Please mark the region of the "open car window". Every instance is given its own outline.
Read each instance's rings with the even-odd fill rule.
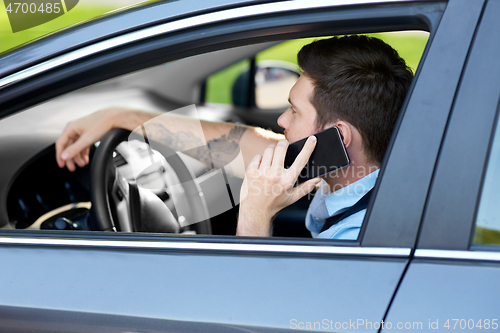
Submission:
[[[16,132],[20,126],[27,139],[18,143],[21,150],[27,151],[32,140],[56,138],[68,122],[105,107],[117,105],[164,112],[172,112],[203,120],[233,122],[281,131],[276,122],[277,117],[288,108],[287,92],[301,73],[296,64],[296,55],[301,46],[315,39],[249,45],[207,53],[182,59],[100,83],[54,99],[13,116],[1,123],[6,131]],[[118,175],[114,183],[111,204],[115,206],[112,214],[117,231],[154,233],[173,232],[189,235],[196,234],[235,235],[242,178],[233,175],[231,169],[242,167],[241,157],[236,152],[233,160],[227,167],[215,168],[193,158],[185,151],[168,151],[147,141],[147,132],[141,137],[130,137],[114,151],[112,160]],[[90,165],[73,173],[58,168],[55,162],[53,146],[39,152],[33,150],[33,155],[16,173],[8,194],[8,215],[10,224],[4,228],[35,230],[97,231],[102,229],[91,207]],[[415,71],[426,44],[429,33],[411,31],[376,34],[394,47]],[[275,218],[276,236],[287,237],[311,237],[304,225],[304,220],[312,195],[307,195],[297,203],[282,210]],[[249,102],[248,76],[251,65],[261,65],[261,71],[256,71],[254,100]],[[266,94],[266,89],[275,89],[277,81],[265,81],[270,72],[282,77],[278,88],[283,94]],[[153,213],[149,214],[133,200],[154,201]],[[163,220],[176,221],[181,227],[171,231]],[[203,131],[198,123],[198,136],[203,138]],[[131,219],[141,220],[145,223],[134,224]],[[133,190],[127,190],[127,182],[133,185]],[[92,147],[91,155],[99,145]]]

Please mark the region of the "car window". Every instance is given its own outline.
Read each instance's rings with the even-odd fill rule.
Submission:
[[[487,167],[477,214],[473,242],[474,244],[493,245],[500,245],[500,193],[498,190],[500,187],[500,132],[498,122],[494,137]]]
[[[248,85],[244,83],[248,80],[248,74],[250,70],[251,59],[244,59],[207,77],[205,89],[205,101],[211,103],[234,104],[244,107],[255,106],[260,109],[272,109],[287,106],[288,92],[295,82],[300,74],[297,62],[297,52],[305,45],[320,38],[307,38],[285,41],[256,54],[254,58],[256,63],[255,84],[256,88],[254,104],[246,99],[240,100],[241,96],[238,92],[248,90]],[[394,32],[369,34],[374,37],[380,38],[397,50],[400,55],[415,72],[426,45],[429,33],[419,31],[410,31],[408,32]]]
[[[39,1],[15,1],[13,0],[0,2],[0,53],[4,52],[36,39],[73,25],[102,16],[111,12],[115,14],[120,11],[133,7],[145,5],[159,0],[114,0],[108,1],[82,0],[44,1],[43,3]]]
[[[253,54],[257,64],[261,63],[264,71],[256,75],[256,84],[260,74],[263,88],[273,86],[274,82],[265,77],[284,77],[281,88],[287,92],[282,97],[287,108],[288,91],[295,81],[290,73],[298,72],[296,58],[298,50],[314,39],[301,39],[278,43],[267,43],[243,46],[189,57],[123,76],[62,96],[15,115],[0,123],[3,133],[11,131],[13,138],[17,135],[33,136],[35,142],[19,141],[19,151],[37,151],[14,172],[8,196],[8,214],[11,228],[37,230],[102,230],[91,210],[90,166],[71,172],[57,167],[54,156],[54,148],[49,146],[68,122],[108,106],[121,105],[147,110],[177,113],[205,120],[239,123],[267,128],[266,119],[259,117],[248,122],[241,114],[232,97],[246,95],[249,90],[241,89],[235,93],[233,87],[238,78],[251,67]],[[195,160],[189,152],[198,146],[189,146],[183,150],[172,152],[148,142],[146,129],[137,128],[138,132],[144,134],[142,138],[125,136],[128,142],[119,146],[113,154],[113,161],[121,177],[114,184],[114,219],[126,220],[127,211],[137,209],[123,202],[123,196],[137,196],[159,207],[159,214],[179,222],[182,234],[194,234],[235,235],[242,180],[230,170],[241,166],[241,156],[235,153],[232,162],[222,168]],[[408,62],[415,72],[429,34],[422,32],[376,34],[395,47]],[[280,236],[295,236],[304,232],[304,220],[311,196],[307,196],[294,205],[286,208],[277,215],[275,221],[277,229],[301,229],[292,235],[284,233]],[[141,226],[134,230],[118,227],[118,231],[164,232],[164,230]],[[277,108],[278,104],[265,100],[259,102],[262,108]],[[190,131],[199,130],[203,137],[202,127],[199,123],[191,127]],[[133,190],[126,190],[123,180],[135,185]],[[187,200],[187,193],[198,193],[196,200]],[[275,123],[282,110],[270,119]],[[182,179],[181,173],[188,174],[192,179]],[[207,103],[199,103],[204,92]],[[91,155],[98,148],[98,144],[91,149]],[[200,223],[209,217],[210,223]],[[183,141],[186,137],[180,136],[178,140]]]

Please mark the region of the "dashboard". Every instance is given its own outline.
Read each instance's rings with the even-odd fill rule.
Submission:
[[[11,187],[7,197],[8,217],[10,222],[17,229],[24,229],[33,225],[42,215],[66,205],[84,202],[90,202],[90,166],[79,168],[74,172],[70,172],[66,169],[60,169],[55,160],[55,147],[52,145],[33,157],[16,177]]]

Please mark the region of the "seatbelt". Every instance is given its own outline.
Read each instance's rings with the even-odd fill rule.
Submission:
[[[348,217],[362,210],[367,208],[368,204],[373,188],[372,189],[365,194],[365,195],[346,211],[343,213],[338,214],[331,217],[326,220],[320,232],[322,232],[328,229],[335,224]]]

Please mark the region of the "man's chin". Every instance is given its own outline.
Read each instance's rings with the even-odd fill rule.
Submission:
[[[284,131],[285,138],[290,144],[295,142],[299,140],[294,139],[294,138],[289,136],[286,131],[285,133]]]
[[[284,133],[284,135],[286,140],[290,143],[292,143],[292,142],[287,134],[286,130]]]

